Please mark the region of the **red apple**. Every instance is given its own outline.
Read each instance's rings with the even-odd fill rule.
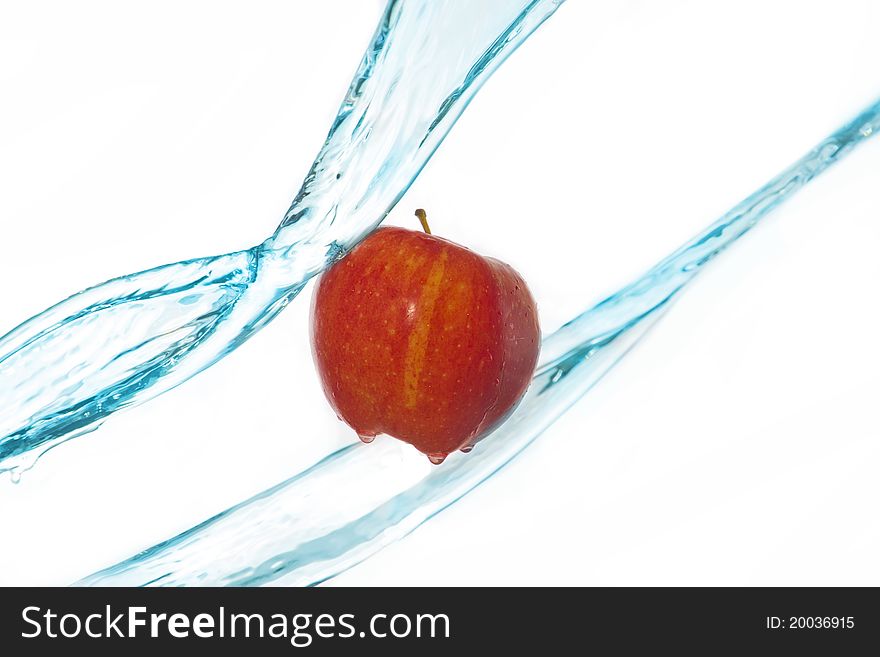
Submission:
[[[523,279],[511,266],[430,234],[422,211],[418,212],[427,233],[391,227],[377,229],[321,276],[314,291],[311,313],[311,337],[313,353],[325,394],[338,416],[367,442],[384,433],[410,443],[437,464],[457,448],[466,451],[502,421],[522,398],[533,376],[541,341],[536,305]]]

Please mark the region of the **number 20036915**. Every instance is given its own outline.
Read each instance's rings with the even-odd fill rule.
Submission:
[[[766,619],[766,629],[851,629],[855,627],[854,617],[850,616],[793,616],[785,618],[776,616],[768,616]]]

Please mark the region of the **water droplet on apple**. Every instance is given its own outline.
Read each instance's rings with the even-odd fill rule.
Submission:
[[[460,451],[464,453],[468,453],[472,451],[474,447],[473,445],[466,445],[462,447],[461,446]]]
[[[431,463],[435,465],[439,465],[443,463],[447,455],[433,454],[428,454],[428,458]]]
[[[363,443],[368,444],[374,441],[376,434],[362,433],[358,433],[358,437]]]

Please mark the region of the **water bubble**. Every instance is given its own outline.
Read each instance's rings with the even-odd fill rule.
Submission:
[[[431,463],[435,465],[439,465],[443,463],[447,455],[435,454],[428,454],[428,458]]]
[[[840,145],[836,143],[829,143],[822,147],[820,152],[820,156],[822,160],[827,161],[831,159],[840,149]]]
[[[358,432],[358,437],[363,443],[368,444],[374,441],[376,434],[362,433]]]
[[[466,445],[462,447],[461,446],[460,451],[464,453],[469,453],[473,450],[474,446],[472,445]]]
[[[871,136],[874,130],[873,125],[869,122],[862,126],[860,130],[860,134],[865,137]]]
[[[19,484],[21,480],[21,473],[17,470],[10,470],[10,479],[13,484]]]

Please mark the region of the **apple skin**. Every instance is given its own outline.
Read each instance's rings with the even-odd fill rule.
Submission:
[[[387,226],[376,230],[321,276],[313,294],[311,312],[311,339],[313,354],[324,391],[336,414],[367,442],[384,433],[410,443],[437,463],[457,449],[468,450],[509,415],[526,391],[534,373],[540,348],[540,333],[536,305],[522,277],[508,265],[431,234]]]

